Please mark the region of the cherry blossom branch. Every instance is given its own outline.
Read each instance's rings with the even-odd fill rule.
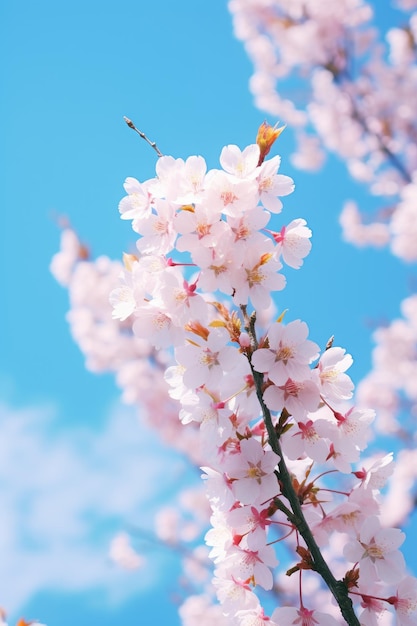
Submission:
[[[382,136],[378,133],[370,128],[368,124],[359,110],[354,98],[347,88],[347,86],[340,79],[341,75],[336,72],[332,71],[335,82],[339,87],[342,93],[348,96],[350,102],[352,107],[352,118],[358,122],[366,134],[376,139],[379,147],[393,167],[397,170],[402,177],[405,183],[412,183],[412,176],[398,157],[386,144]],[[353,84],[354,80],[351,76],[349,72],[345,71],[343,74],[349,84]],[[329,69],[329,67],[324,65],[318,66],[324,69]]]
[[[293,487],[291,476],[285,462],[278,436],[273,425],[271,414],[262,399],[262,388],[263,376],[252,369],[258,397],[261,405],[271,447],[280,458],[278,465],[279,469],[279,478],[284,496],[288,499],[292,508],[292,514],[288,514],[287,508],[276,502],[277,507],[285,513],[289,521],[295,525],[306,543],[313,559],[315,569],[321,576],[337,601],[343,616],[349,626],[359,626],[359,622],[353,609],[352,602],[348,595],[347,587],[343,581],[339,581],[335,578],[323,557],[305,518],[297,495]]]
[[[338,603],[342,614],[347,623],[351,626],[359,626],[359,621],[354,612],[352,602],[348,595],[348,591],[346,585],[343,581],[339,581],[335,578],[323,557],[303,514],[299,500],[292,485],[291,477],[283,457],[281,447],[277,437],[276,438],[277,450],[281,460],[278,464],[283,491],[290,503],[294,514],[293,518],[299,531],[311,553],[316,571],[320,574]],[[264,418],[272,424],[271,415]]]
[[[125,116],[123,118],[127,125],[133,130],[153,148],[159,157],[162,157],[163,155],[158,148],[156,144],[156,142],[150,140],[143,132],[138,129],[130,119]]]
[[[120,324],[115,336],[124,342],[111,353],[111,366],[126,389],[127,399],[142,404],[163,433],[203,470],[211,510],[210,529],[204,538],[214,565],[212,585],[221,605],[213,605],[218,625],[228,624],[221,619],[224,611],[240,626],[250,623],[286,624],[304,622],[337,624],[332,615],[304,606],[304,597],[290,599],[297,606],[277,607],[270,618],[265,615],[258,589],[274,590],[274,569],[278,564],[269,525],[280,524],[292,527],[290,547],[302,558],[288,572],[308,569],[317,574],[336,600],[346,624],[359,626],[349,589],[358,582],[361,593],[371,597],[375,586],[392,594],[392,583],[399,583],[396,596],[409,598],[411,613],[417,605],[417,579],[405,576],[405,563],[398,549],[404,539],[402,531],[382,528],[376,495],[388,475],[391,455],[353,473],[355,484],[347,497],[328,498],[323,506],[310,474],[313,463],[327,463],[345,473],[367,444],[368,428],[375,412],[352,408],[343,416],[345,401],[352,397],[353,383],[345,373],[353,359],[329,339],[324,352],[308,338],[308,326],[299,320],[283,324],[285,310],[269,328],[267,334],[258,340],[255,311],[267,309],[271,293],[285,288],[281,262],[298,269],[311,247],[305,220],[297,218],[276,233],[263,231],[271,213],[279,213],[283,205],[279,197],[290,194],[295,186],[291,178],[278,174],[279,156],[262,161],[276,130],[262,127],[262,146],[253,144],[241,151],[236,145],[225,146],[219,158],[223,169],[208,172],[204,158],[192,156],[185,161],[163,156],[157,167],[158,178],[141,183],[130,176],[125,180],[126,195],[118,205],[122,219],[132,220],[132,229],[140,235],[137,244],[140,256],[124,255],[124,268],[120,277],[120,264],[101,265],[108,289],[113,312],[110,316],[107,297],[98,317],[90,287],[85,295],[97,318]],[[357,564],[338,581],[331,572],[317,543],[320,536],[347,531],[349,538],[342,550],[347,563]],[[173,251],[188,253],[199,277],[190,284],[180,263],[172,260]],[[200,507],[203,521],[208,514],[206,498],[193,493],[186,508],[190,513]],[[306,471],[302,461],[289,468],[281,450],[285,450],[289,459],[312,459]],[[234,299],[229,304],[211,301],[216,290]],[[77,264],[84,285],[88,263]],[[374,619],[380,608],[361,605]],[[69,241],[70,255],[78,259],[78,246]],[[317,507],[309,525],[307,504]],[[194,541],[197,536],[191,527],[192,534],[177,535]],[[296,475],[298,466],[306,477],[299,483]],[[179,436],[175,423],[186,426]],[[173,362],[165,351],[173,347]],[[114,273],[121,278],[115,289]],[[106,363],[100,355],[100,368]]]
[[[359,123],[366,134],[374,137],[377,141],[380,149],[394,168],[398,171],[406,183],[412,183],[412,177],[404,165],[397,156],[386,144],[383,138],[376,132],[371,130],[368,125],[359,112],[354,102],[349,93],[345,90],[342,91],[349,96],[353,107],[352,117]]]
[[[290,473],[285,462],[278,435],[273,424],[271,413],[263,399],[262,387],[264,376],[253,368],[250,358],[248,358],[255,384],[256,392],[262,411],[268,434],[269,442],[273,451],[279,456],[280,460],[278,464],[279,471],[278,476],[281,486],[283,495],[289,500],[292,509],[292,513],[279,499],[274,500],[276,505],[287,517],[288,521],[294,524],[306,543],[312,557],[315,571],[320,574],[326,584],[336,600],[343,616],[349,626],[361,626],[354,611],[352,602],[349,597],[347,587],[345,583],[336,579],[324,559],[304,516],[299,499],[294,489]],[[245,307],[243,313],[245,319],[246,329],[251,338],[253,345],[257,346],[258,342],[254,331],[255,315],[248,316]]]
[[[344,239],[358,246],[389,247],[394,255],[408,262],[416,260],[417,254],[412,231],[415,191],[414,172],[417,163],[415,149],[417,130],[415,119],[415,99],[417,33],[413,11],[416,3],[396,2],[405,14],[400,24],[391,26],[381,34],[372,22],[373,13],[371,1],[338,3],[338,11],[326,11],[319,0],[289,3],[284,0],[274,0],[266,5],[260,1],[230,0],[229,5],[237,38],[243,41],[255,69],[250,83],[257,107],[273,115],[294,128],[297,146],[293,156],[293,164],[301,169],[320,170],[328,153],[335,153],[344,161],[352,178],[368,186],[372,194],[386,198],[389,204],[377,212],[361,212],[354,202],[345,202],[340,219]],[[304,85],[305,89],[294,91],[294,84]]]

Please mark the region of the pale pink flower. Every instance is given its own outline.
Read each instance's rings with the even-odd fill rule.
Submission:
[[[240,246],[233,246],[233,234],[228,225],[224,223],[227,229],[217,241],[216,245],[210,248],[200,245],[197,240],[190,250],[193,260],[201,269],[199,280],[199,286],[203,291],[214,292],[218,290],[225,294],[229,295],[233,293],[236,274],[241,266],[244,254],[244,248]]]
[[[54,255],[49,268],[56,281],[63,286],[68,287],[76,264],[82,257],[83,247],[76,234],[71,228],[66,228],[61,232],[60,251]]]
[[[294,189],[294,180],[288,176],[277,174],[281,160],[280,156],[276,156],[271,159],[266,161],[260,166],[257,178],[261,202],[268,211],[277,214],[281,212],[283,204],[277,196],[285,196],[291,194]]]
[[[136,307],[136,302],[132,288],[127,285],[123,285],[112,290],[109,297],[109,301],[113,308],[112,315],[112,319],[118,319],[122,321],[126,320],[134,311]]]
[[[211,547],[209,556],[215,564],[224,561],[228,554],[228,551],[234,543],[234,538],[235,534],[232,528],[226,523],[225,516],[221,511],[216,510],[210,519],[211,525],[212,526],[207,532],[205,536],[205,541],[206,545]]]
[[[396,209],[391,221],[392,243],[391,245],[393,253],[404,260],[409,262],[416,261],[417,257],[417,247],[415,244],[417,236],[417,222],[415,214],[415,208],[417,200],[417,176],[413,181],[402,190],[402,199]]]
[[[315,370],[318,375],[321,388],[321,393],[324,398],[330,402],[348,399],[352,397],[354,386],[349,376],[344,373],[352,364],[353,360],[350,354],[346,354],[344,349],[337,347],[331,347],[324,352],[319,359],[318,366]]]
[[[227,222],[234,236],[234,240],[235,244],[244,243],[248,241],[253,242],[259,241],[261,236],[263,241],[266,239],[259,233],[267,224],[270,218],[270,213],[259,206],[256,206],[247,210],[244,214],[237,217],[227,216]]]
[[[278,622],[265,615],[264,609],[263,609],[260,604],[256,607],[237,611],[236,616],[239,626],[279,626]]]
[[[278,624],[288,626],[339,626],[339,622],[332,616],[315,610],[309,610],[304,607],[298,609],[291,607],[280,607],[275,609],[271,617]]]
[[[324,463],[329,453],[329,442],[317,433],[313,420],[305,419],[296,424],[288,431],[282,435],[282,445],[286,455],[291,459],[295,459],[303,457],[306,455],[313,460],[319,463]]]
[[[142,556],[137,553],[133,548],[131,544],[130,537],[125,533],[120,533],[114,537],[111,543],[109,553],[110,559],[115,563],[124,569],[131,570],[135,570],[143,566],[145,561]]]
[[[113,308],[112,315],[113,319],[125,320],[135,311],[137,304],[142,302],[145,294],[142,285],[135,280],[132,272],[133,267],[126,268],[121,272],[120,285],[111,291],[109,297],[109,301]],[[139,266],[136,261],[133,266]]]
[[[124,187],[128,195],[123,198],[119,204],[119,210],[122,219],[132,219],[132,227],[135,231],[138,223],[145,218],[150,217],[152,210],[152,197],[149,188],[153,181],[148,181],[142,184],[134,178],[130,177],[125,179]]]
[[[370,406],[374,407],[378,414],[378,420],[376,420],[375,427],[377,431],[391,434],[397,432],[398,428],[398,424],[396,417],[401,401],[395,388],[393,388],[393,377],[389,371],[374,368],[365,378],[360,381],[356,391],[356,397],[357,401],[360,406]]]
[[[250,209],[258,204],[259,194],[256,182],[247,179],[243,179],[232,177],[224,172],[212,170],[207,175],[206,183],[207,183],[205,198],[205,202],[216,210],[220,209],[224,215],[235,217],[240,217],[245,211]]]
[[[204,390],[197,390],[197,392],[189,395],[188,399],[180,398],[182,406],[179,416],[182,422],[185,424],[191,421],[195,421],[201,424],[201,437],[207,447],[207,450],[212,450],[214,455],[220,445],[235,433],[234,428],[231,420],[232,412],[224,403],[213,400],[214,393],[211,389],[208,393],[204,387]]]
[[[398,585],[396,595],[390,598],[390,602],[394,607],[396,614],[396,622],[398,626],[413,626],[416,624],[417,616],[417,579],[407,575]]]
[[[270,347],[257,349],[252,356],[252,364],[255,370],[262,373],[267,373],[269,379],[277,385],[285,384],[288,379],[301,380],[310,377],[310,371],[309,364],[318,357],[319,347],[307,338],[308,334],[308,326],[299,320],[295,320],[287,325],[276,323],[271,326],[267,335]]]
[[[182,626],[229,626],[230,622],[229,617],[224,615],[222,607],[218,603],[214,603],[213,597],[211,597],[207,593],[200,595],[189,595],[179,608],[179,614]]]
[[[235,613],[237,609],[243,610],[250,607],[257,606],[259,603],[257,596],[252,591],[251,587],[246,581],[242,581],[233,577],[233,575],[229,578],[220,577],[220,571],[216,569],[212,584],[216,590],[217,596],[222,606],[223,611],[227,613],[231,612]]]
[[[223,565],[226,571],[230,571],[230,574],[243,581],[247,580],[253,577],[256,585],[260,585],[264,590],[270,590],[273,585],[273,576],[270,568],[277,567],[278,561],[273,546],[266,545],[258,550],[243,549],[239,546],[231,546]]]
[[[143,236],[137,242],[137,247],[140,252],[150,254],[163,255],[169,252],[173,249],[177,235],[176,231],[174,230],[173,223],[175,212],[174,206],[165,200],[157,199],[155,206],[155,212],[135,225],[135,230]]]
[[[263,398],[265,403],[272,411],[279,412],[285,407],[290,414],[297,420],[303,419],[307,412],[317,410],[320,400],[320,392],[315,382],[310,379],[299,381],[288,378],[283,385],[271,385],[264,391]]]
[[[358,615],[361,626],[380,626],[381,623],[385,623],[383,620],[389,616],[387,612],[389,605],[382,599],[386,594],[386,587],[380,584],[376,581],[370,581],[368,579],[363,587],[360,580],[359,582],[358,593],[364,592],[361,599],[361,606],[364,610]]]
[[[253,532],[260,528],[263,532],[271,524],[271,520],[268,517],[268,509],[259,510],[255,506],[244,506],[235,508],[227,514],[227,523],[234,529],[236,533],[243,536],[248,533]]]
[[[285,263],[294,269],[298,269],[302,266],[304,257],[308,255],[312,247],[310,240],[312,234],[310,229],[306,225],[306,220],[299,218],[292,221],[288,226],[284,226],[279,233],[272,234],[277,245],[276,250],[277,255],[281,255]]]
[[[392,478],[388,484],[388,488],[381,503],[381,518],[383,526],[398,526],[405,525],[407,518],[413,511],[415,507],[415,502],[414,485],[416,484],[417,472],[417,451],[415,447],[414,448],[400,450],[396,456],[395,466]]]
[[[238,178],[244,179],[251,178],[255,171],[258,165],[260,150],[257,144],[248,145],[242,152],[236,145],[228,145],[223,148],[220,157],[220,162],[223,169],[228,173]]]
[[[176,202],[182,191],[183,174],[185,165],[184,160],[180,158],[175,159],[173,156],[165,155],[158,159],[156,166],[156,170],[157,178],[154,180],[151,188],[154,195],[159,198],[165,198],[169,201]]]
[[[259,441],[253,437],[248,440],[244,438],[240,443],[240,452],[226,458],[223,465],[224,469],[232,481],[232,490],[238,500],[243,504],[254,504],[257,502],[263,502],[275,496],[279,490],[277,479],[273,471],[278,464],[279,458],[272,450],[265,450]]]
[[[178,194],[176,198],[176,202],[186,205],[201,202],[204,192],[205,177],[207,169],[206,163],[203,157],[199,156],[190,156],[186,160],[182,169]]]
[[[136,318],[133,324],[133,331],[136,336],[147,340],[158,349],[178,345],[183,342],[185,333],[184,329],[176,324],[162,302],[156,299],[137,307],[135,312]]]
[[[374,490],[381,490],[390,476],[391,476],[394,470],[393,457],[393,453],[390,453],[382,457],[377,458],[376,460],[370,459],[361,470],[354,471],[355,476],[360,480],[364,488]]]
[[[398,529],[381,527],[378,517],[372,516],[365,519],[360,529],[357,539],[346,544],[344,551],[345,556],[351,563],[359,563],[360,575],[360,581],[380,580],[389,583],[394,583],[400,580],[405,574],[405,564],[403,555],[398,549],[405,539],[404,533]]]
[[[203,471],[202,478],[206,483],[207,496],[209,500],[214,501],[223,509],[229,510],[235,503],[235,495],[232,493],[230,481],[225,474],[207,466],[204,466],[200,468]]]
[[[390,47],[389,59],[392,65],[403,66],[414,62],[414,53],[412,40],[410,40],[409,31],[404,28],[391,28],[386,35],[386,39]]]
[[[221,380],[225,373],[233,371],[236,375],[241,371],[242,375],[247,371],[248,367],[246,359],[239,351],[236,347],[227,345],[230,339],[229,334],[224,328],[215,328],[210,331],[206,342],[203,342],[199,345],[192,343],[187,345],[179,346],[176,350],[176,357],[179,363],[184,366],[184,383],[191,388],[197,388],[204,384],[209,388],[215,388]]]
[[[377,222],[368,224],[364,224],[357,206],[354,202],[346,202],[340,215],[339,221],[343,232],[343,237],[347,242],[351,242],[360,247],[369,245],[377,247],[381,247],[386,246],[389,242],[390,234],[388,225],[381,222]]]
[[[362,487],[358,487],[353,489],[350,493],[348,497],[348,501],[354,505],[358,505],[366,517],[373,515],[379,515],[380,509],[378,498],[379,492],[363,489]],[[359,519],[361,525],[363,520],[363,516]],[[357,526],[356,530],[359,531],[359,526]]]
[[[282,267],[280,262],[274,259],[270,239],[264,239],[262,246],[248,245],[246,249],[241,269],[235,273],[233,284],[234,290],[233,300],[239,305],[246,305],[250,299],[255,309],[263,309],[268,307],[271,302],[271,292],[284,289],[286,282],[284,275],[277,273]]]
[[[346,414],[338,413],[330,413],[330,411],[322,411],[323,417],[319,417],[315,422],[316,431],[323,437],[327,437],[331,441],[333,450],[333,454],[336,467],[341,471],[350,471],[350,467],[343,467],[341,463],[349,463],[356,462],[359,458],[359,452],[366,447],[370,436],[369,427],[375,416],[375,412],[371,410],[358,409],[353,406]]]
[[[229,230],[226,223],[220,220],[221,212],[221,206],[215,207],[205,202],[194,207],[180,210],[177,214],[174,223],[174,229],[181,235],[176,242],[176,247],[180,252],[189,251],[191,252],[199,246],[213,247],[224,232]]]
[[[325,153],[322,148],[320,141],[317,137],[298,132],[297,135],[297,151],[292,154],[290,158],[292,164],[297,168],[309,171],[315,171],[321,168],[325,161]]]
[[[188,283],[184,278],[182,274],[177,268],[173,268],[173,271],[164,273],[161,277],[158,291],[161,299],[174,322],[179,325],[183,325],[193,320],[197,320],[204,326],[208,317],[207,304],[203,298],[197,291],[197,283]]]
[[[317,522],[310,524],[314,536],[318,544],[322,546],[328,544],[329,538],[334,531],[341,533],[356,536],[357,529],[362,522],[364,516],[359,503],[348,501],[337,506],[329,512]]]

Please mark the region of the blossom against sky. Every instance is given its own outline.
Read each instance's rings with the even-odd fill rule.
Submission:
[[[0,70],[6,96],[0,104],[0,123],[3,142],[0,231],[0,269],[3,305],[0,309],[0,391],[8,408],[0,416],[0,431],[8,453],[1,460],[4,475],[0,492],[6,514],[4,523],[27,534],[19,503],[28,501],[31,485],[37,488],[37,514],[30,522],[43,539],[47,529],[61,546],[67,570],[61,575],[49,543],[23,554],[17,535],[2,548],[0,587],[0,603],[13,614],[29,606],[36,612],[25,615],[48,623],[47,609],[54,605],[48,590],[58,576],[61,582],[60,607],[66,607],[65,618],[76,615],[81,626],[103,620],[107,610],[99,608],[112,594],[75,590],[74,583],[79,571],[105,588],[114,574],[105,574],[106,542],[90,545],[89,540],[95,526],[84,521],[96,509],[96,523],[106,525],[107,516],[123,521],[142,500],[135,486],[126,481],[134,466],[135,451],[130,447],[121,469],[114,456],[96,450],[112,442],[122,450],[126,441],[141,444],[124,420],[108,431],[109,409],[119,394],[110,375],[98,376],[85,371],[83,360],[69,333],[65,315],[68,309],[67,294],[56,285],[47,268],[59,246],[59,216],[66,216],[94,255],[106,254],[119,259],[122,250],[131,251],[134,240],[129,225],[120,219],[118,208],[126,176],[142,181],[153,175],[156,155],[122,121],[126,114],[151,137],[165,154],[181,157],[204,154],[209,167],[218,167],[221,148],[226,144],[249,145],[265,116],[255,109],[247,86],[252,69],[241,44],[233,38],[231,20],[224,0],[203,3],[192,0],[137,2],[132,0],[59,3],[43,0],[34,4],[24,0],[0,6],[2,65]],[[309,324],[311,340],[323,346],[331,334],[354,356],[351,377],[356,380],[368,370],[370,358],[369,320],[398,316],[398,303],[407,293],[407,275],[400,263],[384,252],[358,251],[342,242],[338,218],[344,197],[345,171],[334,159],[321,175],[303,175],[290,166],[288,157],[294,140],[289,127],[278,140],[282,160],[279,171],[295,180],[295,192],[284,199],[290,216],[304,215],[312,232],[312,251],[297,275],[292,274],[279,310],[289,308],[289,319],[304,318]],[[106,502],[105,491],[114,488],[115,473],[130,495],[118,505]],[[134,610],[150,608],[151,595],[141,596]],[[17,571],[24,587],[9,591]],[[372,203],[358,184],[354,197]],[[49,421],[44,406],[53,406],[57,417]],[[125,585],[135,598],[135,581]],[[121,622],[114,612],[108,623]],[[55,481],[40,483],[52,473]],[[28,444],[23,456],[20,445]]]

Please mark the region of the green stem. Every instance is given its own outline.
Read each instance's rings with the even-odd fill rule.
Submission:
[[[286,513],[289,522],[294,524],[307,545],[313,560],[315,569],[321,576],[336,600],[343,616],[349,626],[361,626],[354,611],[352,602],[348,594],[348,590],[344,582],[336,579],[324,559],[304,516],[300,502],[294,489],[290,473],[286,465],[279,440],[273,424],[271,414],[263,399],[262,392],[263,376],[254,370],[251,364],[257,396],[261,406],[271,448],[280,458],[278,465],[282,492],[291,505],[292,513]]]

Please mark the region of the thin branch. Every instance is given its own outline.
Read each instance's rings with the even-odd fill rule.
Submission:
[[[123,118],[127,125],[133,130],[153,148],[159,157],[162,157],[163,155],[158,148],[156,144],[156,142],[151,141],[143,132],[139,130],[131,120],[125,116]]]
[[[341,78],[333,74],[335,82],[343,93],[348,96],[349,99],[352,106],[352,116],[359,124],[364,132],[377,140],[379,148],[386,158],[399,173],[407,185],[412,182],[412,176],[400,159],[387,145],[383,137],[378,133],[370,129],[366,120],[360,111],[359,106],[359,98],[351,94],[349,90],[343,82],[338,79]],[[353,79],[348,71],[346,75],[347,80],[353,83]]]
[[[367,123],[358,110],[354,102],[352,102],[353,106],[353,118],[361,125],[364,132],[371,136],[375,137],[379,145],[379,148],[391,164],[399,173],[407,185],[412,182],[412,177],[405,166],[394,152],[387,146],[383,137],[379,133],[370,130]]]
[[[292,510],[288,512],[286,505],[280,506],[279,498],[276,504],[284,513],[289,521],[295,526],[303,538],[309,550],[313,560],[315,569],[321,576],[336,600],[346,623],[350,626],[360,626],[359,621],[355,613],[351,599],[346,585],[342,580],[338,581],[334,576],[326,562],[305,518],[300,501],[295,491],[290,473],[285,462],[279,439],[273,423],[271,413],[263,399],[263,374],[254,370],[249,356],[248,358],[255,384],[257,397],[261,407],[268,435],[269,443],[272,449],[280,458],[278,465],[278,476],[282,493],[288,500]],[[247,331],[251,334],[251,341],[254,346],[258,345],[254,327],[255,315],[248,316],[246,307],[241,307]]]
[[[300,502],[293,486],[291,476],[285,462],[278,436],[273,425],[271,414],[263,401],[262,392],[263,375],[255,371],[251,365],[253,377],[255,382],[258,399],[261,405],[270,445],[273,450],[281,458],[278,464],[279,472],[279,477],[283,495],[288,499],[292,509],[292,514],[287,515],[288,520],[294,524],[306,543],[313,559],[316,570],[321,576],[336,600],[343,616],[349,626],[360,626],[351,601],[348,594],[348,590],[344,582],[336,579],[324,559],[304,516]]]

